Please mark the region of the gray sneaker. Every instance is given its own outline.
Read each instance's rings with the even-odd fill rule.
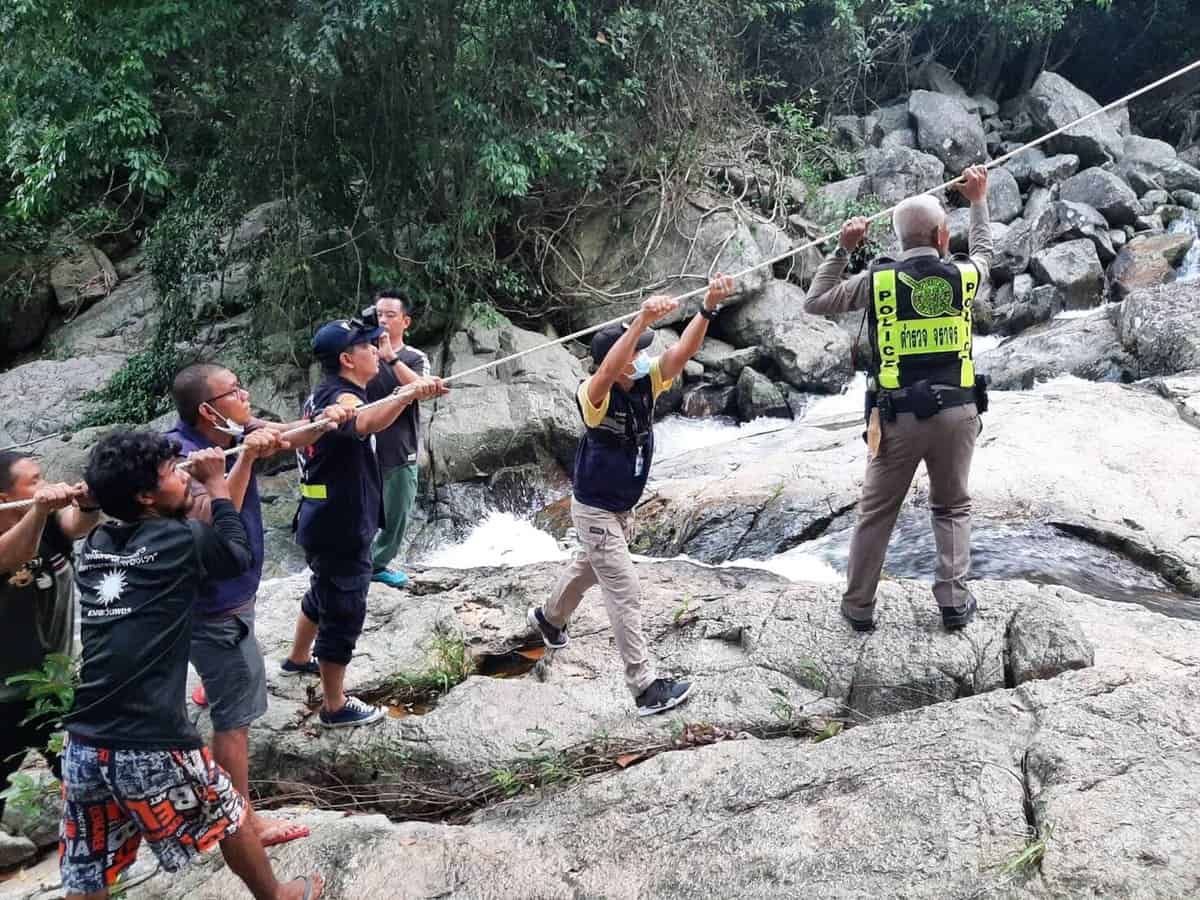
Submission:
[[[373,706],[353,696],[347,696],[344,706],[335,713],[329,713],[323,709],[319,712],[319,721],[322,726],[330,728],[340,728],[362,726],[373,723],[384,717],[386,711],[381,707]]]
[[[565,628],[557,628],[547,621],[540,607],[531,607],[527,612],[527,623],[539,632],[547,649],[556,650],[565,648],[569,643],[569,637]]]
[[[690,693],[691,687],[690,683],[671,679],[657,678],[635,700],[638,715],[644,717],[664,712],[685,702]]]

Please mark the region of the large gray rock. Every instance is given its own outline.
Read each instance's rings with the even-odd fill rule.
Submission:
[[[1103,169],[1093,167],[1076,174],[1061,184],[1059,196],[1060,200],[1085,204],[1096,209],[1114,226],[1132,225],[1136,220],[1140,210],[1137,194],[1117,176]]]
[[[792,283],[775,280],[755,299],[724,312],[717,322],[717,332],[739,346],[760,345],[775,364],[787,383],[802,390],[825,392],[837,392],[850,378],[850,339],[842,329],[822,317],[810,315],[803,310],[804,292]]]
[[[1057,288],[1051,285],[1035,286],[1032,276],[1021,274],[1010,283],[1001,286],[995,293],[993,301],[993,330],[1000,334],[1012,335],[1050,319],[1062,309],[1062,298]]]
[[[1032,167],[1030,179],[1033,184],[1042,187],[1051,187],[1064,181],[1073,176],[1079,171],[1080,163],[1079,157],[1072,154],[1059,154],[1045,159],[1038,162]]]
[[[1032,388],[1037,383],[1065,375],[1096,381],[1130,381],[1137,370],[1137,364],[1123,348],[1117,334],[1113,313],[1107,309],[1100,309],[1088,317],[1056,320],[1026,330],[980,358],[976,369],[989,376],[991,387],[996,390],[1019,390]]]
[[[459,482],[484,477],[506,467],[554,460],[566,465],[572,457],[582,428],[573,392],[585,374],[578,360],[561,346],[534,353],[500,367],[475,374],[457,382],[451,395],[433,403],[429,416],[428,447],[436,483]],[[545,342],[545,336],[511,326],[493,329],[474,326],[453,336],[443,370],[444,375],[459,374],[480,364]]]
[[[806,189],[799,202],[804,214],[830,228],[840,224],[847,218],[847,214],[858,200],[870,191],[869,180],[866,176],[855,176],[823,185],[814,191]]]
[[[909,111],[915,124],[918,146],[923,151],[937,157],[951,173],[960,172],[968,166],[985,161],[987,154],[985,134],[978,116],[967,112],[960,102],[942,94],[919,90],[911,94],[908,103]]]
[[[73,240],[69,245],[66,253],[50,268],[50,282],[56,295],[59,311],[69,314],[75,313],[92,301],[108,295],[119,280],[113,265],[103,251],[93,245]]]
[[[15,867],[37,855],[38,849],[34,843],[24,836],[14,836],[0,830],[0,869]]]
[[[681,408],[682,414],[689,418],[707,418],[735,413],[737,406],[737,387],[729,386],[698,385],[684,390]]]
[[[1023,151],[1004,164],[1004,168],[1010,172],[1022,190],[1027,190],[1033,183],[1033,174],[1036,166],[1046,159],[1045,153],[1037,146]]]
[[[736,393],[738,412],[742,421],[749,421],[761,417],[791,418],[791,412],[786,400],[779,388],[764,375],[748,366],[741,370],[736,387]]]
[[[920,87],[929,91],[955,98],[967,98],[967,92],[956,80],[952,71],[938,62],[930,60],[919,67],[915,74],[915,83]]]
[[[1169,191],[1183,190],[1200,191],[1200,169],[1181,161],[1173,147],[1162,141],[1132,135],[1124,138],[1124,153],[1117,171],[1139,194],[1158,189]]]
[[[149,273],[141,273],[119,284],[110,294],[76,316],[69,319],[52,333],[51,342],[62,354],[81,355],[102,352],[128,356],[146,348],[152,341],[157,324],[159,296]]]
[[[1169,375],[1200,367],[1200,282],[1184,282],[1138,291],[1129,295],[1122,305],[1118,326],[1122,344],[1138,359],[1140,377],[1155,375]]]
[[[1021,192],[1015,177],[1005,168],[992,170],[989,179],[987,198],[991,220],[1007,224],[1022,214],[1022,203]]]
[[[1102,265],[1112,262],[1116,255],[1113,245],[1107,220],[1095,209],[1085,204],[1061,201],[1054,204],[1054,213],[1056,217],[1053,239],[1070,240],[1087,239],[1092,242]]]
[[[635,291],[647,284],[661,285],[658,291],[676,296],[703,286],[715,272],[741,272],[766,260],[744,217],[728,209],[730,199],[695,190],[683,197],[665,198],[649,194],[622,208],[604,206],[577,218],[575,226],[561,237],[547,273],[569,305],[567,313],[572,329],[585,327],[636,310],[642,299]],[[737,281],[736,292],[727,302],[733,305],[758,293],[772,277],[770,269],[757,269]],[[695,309],[695,301],[663,320],[664,325],[691,318]]]
[[[875,195],[884,206],[891,206],[910,196],[932,189],[945,181],[945,166],[938,158],[922,152],[899,146],[890,146],[879,148],[868,148],[864,154],[864,170],[869,180],[869,192]]]
[[[1100,105],[1091,97],[1057,74],[1047,71],[1041,73],[1030,90],[1025,104],[1039,130],[1043,133],[1059,129],[1099,109]],[[1050,140],[1047,145],[1055,152],[1078,155],[1084,165],[1099,165],[1116,159],[1123,153],[1123,138],[1117,127],[1106,116],[1097,116]]]
[[[1123,300],[1133,292],[1176,281],[1178,267],[1188,252],[1193,242],[1192,235],[1185,233],[1162,233],[1135,236],[1120,252],[1110,267],[1107,275],[1110,295],[1113,300]]]
[[[0,406],[0,447],[71,429],[94,406],[85,398],[89,393],[105,386],[109,379],[124,363],[124,357],[113,354],[102,353],[87,357],[74,357],[64,360],[39,360],[22,365],[0,374],[0,395],[6,399]]]
[[[1086,239],[1078,239],[1053,246],[1034,254],[1030,264],[1031,272],[1039,283],[1052,285],[1060,291],[1067,309],[1076,309],[1094,306],[1101,300],[1104,272],[1093,243]]]
[[[1067,670],[1090,667],[1094,662],[1093,648],[1079,626],[1056,599],[1047,598],[1021,605],[1010,620],[1008,628],[1008,662],[1011,681],[1018,685],[1055,676]]]
[[[1031,187],[1027,195],[1022,216],[1030,221],[1034,220],[1055,202],[1054,195],[1050,188],[1038,187]]]
[[[1033,256],[1044,248],[1053,238],[1057,220],[1053,207],[1044,207],[1032,218],[1017,218],[1008,227],[994,222],[992,228],[994,251],[992,274],[994,280],[1003,281],[1010,280],[1023,273],[1028,269]]]

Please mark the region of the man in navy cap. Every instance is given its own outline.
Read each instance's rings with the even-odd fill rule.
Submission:
[[[641,620],[641,587],[627,546],[633,523],[632,511],[644,490],[654,450],[652,424],[654,403],[702,345],[709,322],[715,320],[722,302],[733,292],[732,279],[719,275],[711,281],[701,309],[688,325],[678,343],[656,358],[645,353],[653,341],[649,326],[678,307],[678,301],[662,295],[649,297],[631,323],[606,327],[595,334],[590,347],[596,372],[579,386],[577,400],[586,430],[576,453],[571,514],[581,545],[545,607],[528,610],[528,622],[540,631],[547,648],[558,649],[568,646],[567,623],[589,588],[599,583],[611,625],[615,644],[624,664],[625,681],[641,717],[663,712],[687,700],[689,683],[658,676],[649,655]]]
[[[310,589],[303,598],[292,650],[282,667],[284,674],[320,674],[324,694],[318,722],[327,727],[348,727],[368,724],[382,718],[383,710],[344,693],[344,676],[365,618],[367,593],[372,575],[371,546],[383,517],[381,475],[372,435],[390,426],[411,402],[445,394],[448,388],[437,378],[423,378],[397,389],[390,398],[321,436],[314,444],[298,452],[301,474],[301,499],[295,522],[297,543],[304,549],[312,573]],[[304,416],[311,418],[330,404],[356,409],[367,403],[366,386],[380,369],[376,344],[384,329],[368,326],[356,320],[336,320],[321,327],[312,340],[313,355],[320,361],[325,376],[304,404]]]

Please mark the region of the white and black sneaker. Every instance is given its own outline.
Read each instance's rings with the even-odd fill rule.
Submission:
[[[635,699],[638,716],[648,716],[664,712],[685,702],[690,693],[691,687],[690,683],[673,679],[657,678]]]
[[[545,647],[552,650],[564,649],[570,643],[566,628],[558,628],[548,623],[540,607],[531,607],[527,612],[527,620],[530,626],[538,630],[542,637]]]
[[[356,697],[347,696],[344,706],[336,712],[330,713],[323,709],[320,711],[318,719],[321,726],[329,728],[336,728],[357,727],[371,724],[383,718],[386,712],[382,707],[374,706],[367,703]]]

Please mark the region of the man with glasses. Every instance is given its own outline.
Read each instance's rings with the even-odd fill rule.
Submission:
[[[250,396],[232,371],[214,364],[194,364],[181,370],[174,380],[172,393],[179,420],[167,436],[179,443],[184,454],[213,447],[226,449],[243,442],[244,452],[226,461],[229,496],[247,531],[253,563],[246,572],[230,578],[206,580],[199,589],[189,659],[204,683],[193,695],[194,701],[209,707],[213,728],[212,749],[217,762],[229,773],[236,789],[248,799],[248,728],[268,710],[265,667],[255,634],[255,600],[262,574],[265,542],[260,498],[253,468],[256,460],[287,448],[311,445],[322,433],[315,428],[284,442],[279,435],[308,422],[276,423],[252,417]],[[265,847],[308,835],[308,830],[293,823],[261,817],[250,810],[249,820]],[[193,500],[188,517],[210,524],[212,520],[212,500],[199,478],[188,482]],[[352,418],[352,411],[336,406],[324,412],[336,424]]]
[[[445,394],[448,389],[438,378],[419,379],[398,389],[377,406],[357,413],[368,401],[366,386],[379,372],[379,353],[375,345],[384,333],[383,328],[367,326],[356,320],[336,320],[319,328],[311,347],[325,374],[304,405],[307,417],[332,404],[354,411],[354,418],[321,435],[315,443],[299,454],[301,469],[301,499],[295,522],[297,543],[304,549],[312,573],[310,587],[301,604],[292,651],[287,663],[294,667],[311,666],[313,656],[317,657],[324,698],[318,720],[324,727],[351,727],[369,724],[381,718],[384,711],[344,693],[345,672],[365,620],[366,598],[373,572],[371,547],[383,517],[381,474],[373,436],[392,425],[411,402]]]

